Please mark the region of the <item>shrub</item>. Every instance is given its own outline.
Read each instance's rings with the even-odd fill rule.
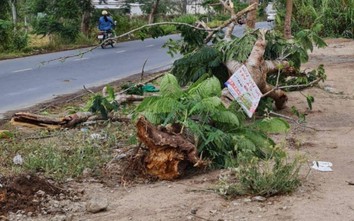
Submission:
[[[6,20],[1,20],[0,18],[0,49],[4,51],[9,49],[11,38],[11,34],[13,27],[13,26],[11,22]]]
[[[219,193],[228,197],[234,197],[238,195],[253,194],[263,196],[271,196],[279,194],[289,193],[295,190],[300,184],[300,180],[299,171],[303,163],[303,158],[300,156],[296,156],[294,160],[290,160],[285,151],[278,147],[273,147],[273,156],[267,159],[263,160],[254,156],[253,154],[243,153],[239,154],[236,161],[237,167],[233,168],[231,173],[227,176],[220,179],[221,183],[219,190]]]
[[[14,26],[11,21],[3,20],[0,19],[0,50],[5,51],[11,51],[15,50],[18,51],[22,50],[26,48],[28,44],[28,37],[27,33],[21,30],[14,30]]]
[[[29,38],[27,33],[23,31],[15,31],[17,32],[13,32],[12,36],[11,49],[14,50],[21,50],[25,49],[28,45]]]

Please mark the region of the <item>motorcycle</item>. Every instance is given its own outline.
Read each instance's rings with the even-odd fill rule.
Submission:
[[[109,45],[113,48],[115,43],[116,43],[114,32],[113,34],[112,31],[99,31],[98,35],[97,39],[98,38],[102,49],[106,48],[105,47]]]

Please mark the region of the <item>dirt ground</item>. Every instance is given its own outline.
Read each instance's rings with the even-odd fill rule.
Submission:
[[[77,208],[62,212],[63,216],[53,215],[42,215],[34,217],[27,217],[26,220],[88,220],[92,221],[111,220],[135,220],[139,221],[174,220],[178,221],[191,220],[284,220],[354,220],[354,185],[348,185],[354,181],[354,84],[354,40],[335,39],[326,41],[330,45],[324,49],[317,49],[311,54],[309,63],[305,64],[303,68],[314,68],[321,64],[325,65],[327,80],[318,87],[305,90],[301,92],[289,92],[289,100],[286,108],[279,113],[294,117],[291,112],[291,106],[295,106],[301,111],[307,113],[306,124],[300,125],[293,123],[291,132],[277,139],[285,143],[289,151],[304,153],[309,164],[303,167],[303,183],[292,195],[270,197],[264,201],[255,200],[251,197],[242,197],[231,200],[226,200],[211,190],[217,184],[219,176],[225,171],[213,171],[177,180],[173,182],[165,181],[124,186],[117,181],[116,185],[108,186],[97,180],[87,180],[81,183],[69,182],[67,185],[74,189],[80,190],[84,193],[80,198],[81,203]],[[94,198],[104,200],[108,206],[105,211],[97,213],[88,213],[84,208],[87,203]],[[321,172],[310,168],[312,161],[328,161],[333,163],[332,172]],[[302,94],[311,94],[315,99],[312,112],[307,110],[306,100]],[[10,216],[9,220],[22,220],[19,215]]]

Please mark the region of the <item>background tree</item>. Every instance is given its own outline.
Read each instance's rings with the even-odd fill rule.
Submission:
[[[91,0],[81,0],[80,6],[81,16],[81,32],[85,34],[86,36],[89,34],[90,26],[90,21],[92,13],[94,9],[93,5],[92,4]]]
[[[9,13],[8,15],[9,10],[9,6],[8,2],[4,1],[0,1],[0,19],[4,20],[8,19]]]
[[[291,30],[295,33],[300,31],[303,29],[311,29],[317,32],[320,36],[327,37],[342,37],[353,38],[354,28],[353,0],[340,0],[342,1],[334,0],[292,0],[293,4],[292,13]],[[277,10],[276,29],[280,31],[284,31],[284,25],[286,13],[286,0],[275,0],[275,6]]]
[[[286,0],[286,10],[284,26],[284,36],[286,39],[290,39],[291,37],[291,21],[292,15],[293,1],[291,0]]]
[[[92,13],[94,9],[90,0],[79,0],[81,1],[63,0],[58,1],[50,0],[30,0],[30,12],[36,17],[32,23],[35,34],[46,35],[55,35],[61,37],[61,39],[69,42],[73,42],[81,31],[85,34],[89,34],[91,13]]]
[[[180,0],[181,9],[181,13],[184,14],[188,13],[187,12],[187,7],[188,1],[186,0]]]
[[[17,21],[17,15],[16,4],[16,0],[8,0],[8,1],[10,5],[12,17],[12,22],[13,20],[14,27],[16,27]]]
[[[154,23],[155,17],[156,13],[157,15],[158,8],[160,1],[161,0],[155,0],[154,4],[152,5],[151,10],[149,16],[148,22],[149,24]]]
[[[257,19],[257,10],[254,10],[252,11],[247,14],[247,19],[246,24],[248,28],[252,28],[253,29],[255,28],[255,24]],[[258,0],[249,0],[249,5],[256,3],[258,3]]]

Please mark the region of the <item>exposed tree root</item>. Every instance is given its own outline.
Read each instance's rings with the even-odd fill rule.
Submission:
[[[139,138],[145,145],[147,149],[147,153],[144,157],[144,161],[148,173],[156,176],[162,179],[171,180],[180,176],[189,164],[193,164],[195,166],[200,166],[204,165],[204,162],[198,158],[197,150],[195,145],[186,139],[180,134],[174,134],[160,130],[149,122],[144,117],[140,117],[137,123],[137,134]]]

